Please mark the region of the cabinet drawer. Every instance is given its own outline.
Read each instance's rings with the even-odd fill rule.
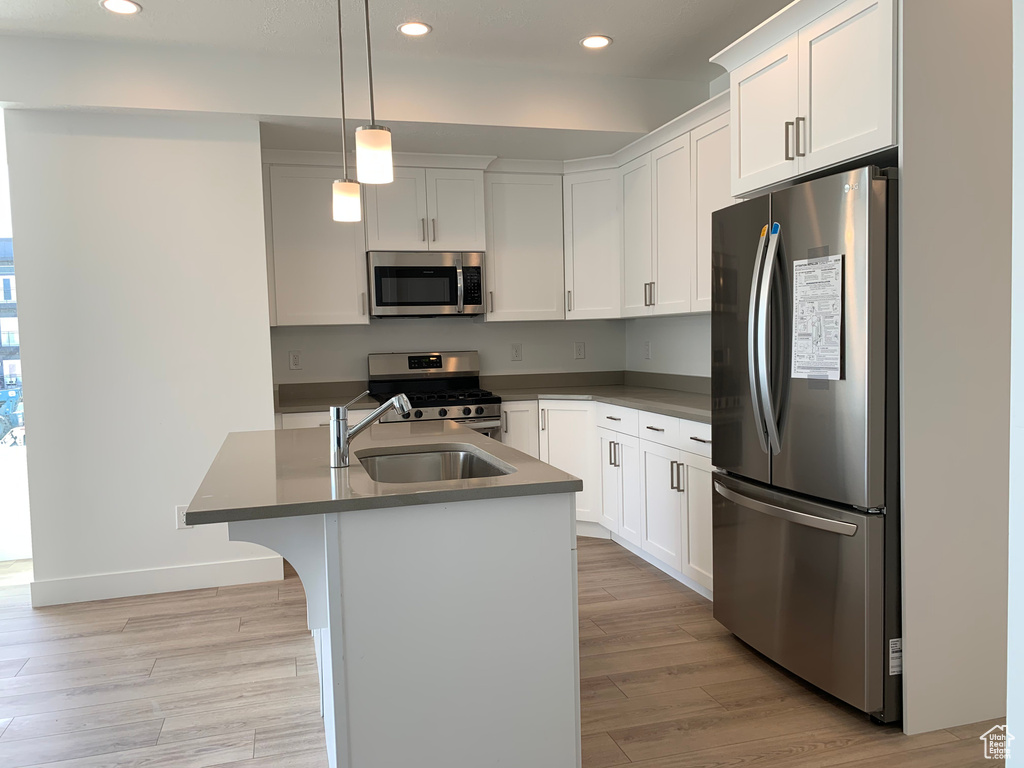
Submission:
[[[676,418],[648,412],[640,411],[639,416],[639,435],[643,439],[669,446],[678,447],[679,439],[679,420]]]
[[[711,425],[698,422],[678,419],[679,439],[678,446],[681,450],[709,458],[711,454]]]
[[[638,411],[630,408],[602,403],[596,403],[597,426],[617,432],[634,436],[638,435]]]

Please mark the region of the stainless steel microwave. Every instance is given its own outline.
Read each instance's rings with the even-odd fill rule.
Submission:
[[[484,313],[484,252],[368,252],[370,313],[374,317],[460,315],[476,315]]]

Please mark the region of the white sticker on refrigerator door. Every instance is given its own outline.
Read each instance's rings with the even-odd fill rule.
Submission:
[[[792,262],[794,263],[793,298],[792,378],[839,380],[841,376],[841,364],[843,300],[843,254]]]

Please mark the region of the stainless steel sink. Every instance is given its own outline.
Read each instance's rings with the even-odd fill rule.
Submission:
[[[467,444],[404,446],[395,448],[393,452],[387,452],[381,449],[373,449],[355,454],[372,480],[383,483],[417,483],[495,477],[510,474],[516,470],[498,458]]]

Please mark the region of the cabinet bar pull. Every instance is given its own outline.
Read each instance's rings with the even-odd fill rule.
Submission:
[[[647,425],[646,429],[653,431],[660,432],[665,432],[665,428],[659,428],[652,426]]]
[[[682,472],[684,465],[682,462],[677,462],[676,467],[676,490],[681,493],[685,492],[685,488],[683,486],[683,472]]]
[[[797,117],[795,121],[795,155],[798,157],[805,157],[806,153],[801,150],[801,124],[806,122],[806,118],[802,117]]]
[[[490,306],[490,310],[489,310],[492,314],[494,311],[494,295],[493,291],[489,291]]]
[[[621,454],[620,449],[622,445],[615,441],[615,467],[621,467]]]
[[[650,305],[655,307],[656,303],[656,282],[652,281],[650,284]]]
[[[618,422],[622,420],[621,418],[612,416],[606,416],[605,419],[610,420]]]
[[[677,470],[678,466],[678,461],[671,461],[670,466],[670,485],[672,490],[679,490],[678,485],[678,474]]]
[[[614,441],[609,441],[608,445],[609,451],[608,462],[609,466],[615,466],[614,455]]]
[[[711,444],[712,442],[711,440],[699,438],[691,435],[690,440],[700,443],[705,444]]]
[[[794,160],[796,158],[790,153],[791,133],[795,124],[792,120],[785,123],[785,160],[790,161]]]
[[[567,311],[572,311],[573,307],[572,306],[572,292],[570,289],[567,293]]]
[[[360,314],[366,314],[367,310],[366,303],[366,297],[367,295],[365,291],[360,294],[360,308],[361,306]]]
[[[541,409],[541,429],[542,431],[546,430],[546,409]]]
[[[501,419],[500,417],[501,425],[501,431],[506,434],[508,433],[508,416],[507,411],[502,410],[501,413]]]
[[[432,239],[435,243],[437,240],[437,225],[436,218],[431,218],[432,234]]]
[[[421,217],[421,226],[422,236],[421,238],[423,242],[427,242],[427,232],[426,219]]]

